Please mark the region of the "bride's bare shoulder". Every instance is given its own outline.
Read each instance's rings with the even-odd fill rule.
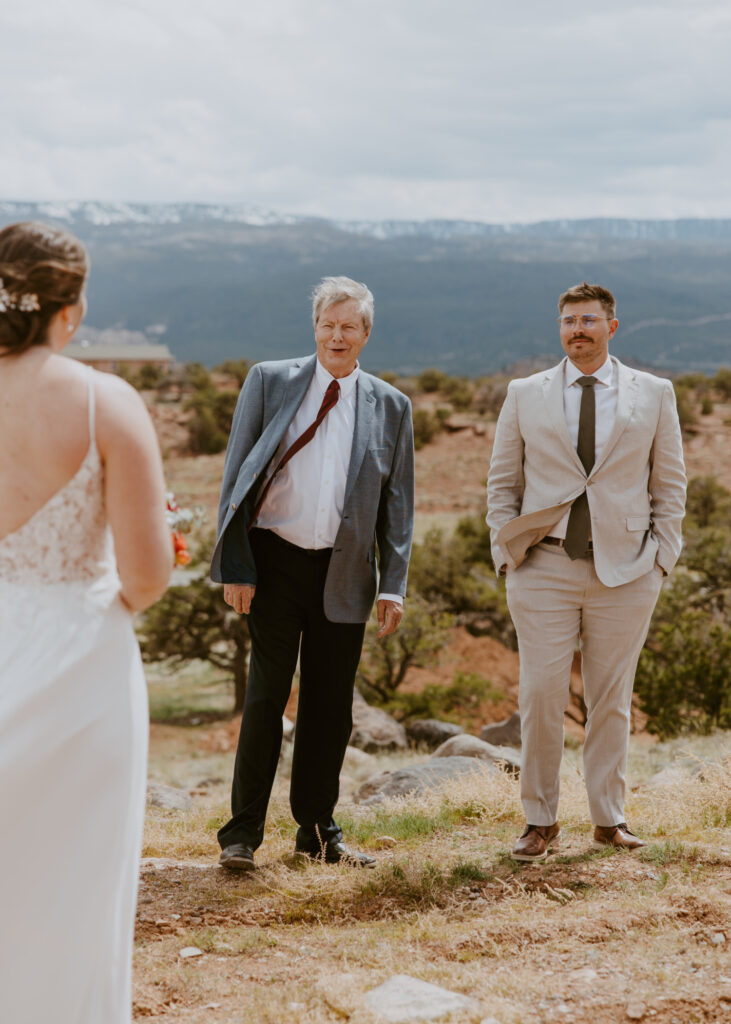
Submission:
[[[102,449],[131,437],[150,434],[153,430],[149,413],[142,397],[130,384],[114,374],[93,370],[96,404],[97,439]]]

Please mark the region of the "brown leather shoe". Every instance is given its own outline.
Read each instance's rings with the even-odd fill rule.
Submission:
[[[608,827],[595,826],[593,847],[603,848],[609,846],[619,849],[633,850],[645,847],[646,843],[630,831],[626,823],[622,822],[614,826]]]
[[[549,851],[557,846],[560,838],[560,827],[558,821],[552,825],[546,826],[527,825],[525,830],[516,843],[512,851],[513,859],[526,862],[533,862],[545,860]]]

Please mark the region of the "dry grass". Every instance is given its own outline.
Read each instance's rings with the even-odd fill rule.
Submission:
[[[452,1018],[471,1024],[491,1015],[503,1024],[526,1021],[625,1022],[628,1003],[644,1003],[645,1019],[663,1023],[731,1020],[731,986],[729,900],[731,892],[731,760],[722,753],[727,737],[684,744],[701,762],[686,759],[658,785],[646,780],[658,751],[634,742],[628,817],[651,844],[637,856],[593,851],[577,751],[568,752],[563,775],[561,814],[565,838],[560,854],[544,864],[518,867],[508,853],[522,822],[517,782],[477,771],[436,793],[393,801],[377,809],[345,804],[337,814],[350,839],[378,854],[378,868],[370,873],[303,863],[293,856],[294,826],[288,810],[286,769],[277,783],[257,873],[233,876],[216,867],[215,829],[227,817],[227,783],[232,755],[204,758],[205,770],[215,769],[225,781],[196,789],[194,809],[186,814],[149,809],[144,856],[165,859],[144,864],[141,884],[135,966],[135,1018],[196,1024],[266,1024],[287,1021],[308,1024],[342,1021],[369,1024],[375,1019],[364,1007],[363,994],[395,973],[406,973],[475,997],[483,1013]],[[173,770],[173,727],[165,727],[162,759],[153,740],[153,767],[195,785],[198,769],[187,758],[195,730],[179,730],[186,767]],[[180,950],[195,945],[203,954],[194,959],[180,959]]]

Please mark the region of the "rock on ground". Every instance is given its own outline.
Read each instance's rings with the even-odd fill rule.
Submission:
[[[388,798],[423,792],[438,788],[446,782],[463,775],[479,772],[495,772],[500,771],[490,762],[485,762],[465,757],[445,757],[389,772],[383,772],[368,779],[353,796],[354,802],[369,806],[377,804]]]
[[[147,805],[169,809],[185,811],[192,809],[193,804],[192,799],[187,791],[159,783],[147,782]]]
[[[474,999],[406,975],[395,975],[376,988],[366,993],[365,1000],[370,1009],[379,1015],[380,1019],[389,1024],[399,1024],[409,1022],[432,1021],[457,1011],[479,1012],[479,1005]]]
[[[516,711],[507,719],[497,723],[492,723],[483,727],[480,733],[480,739],[491,744],[521,747],[521,727],[520,714]]]
[[[353,727],[350,739],[350,745],[369,752],[375,752],[396,749],[406,749],[408,744],[405,729],[394,718],[381,709],[369,706],[357,689],[354,691],[353,708]]]
[[[460,757],[475,758],[497,764],[502,762],[511,774],[518,774],[520,770],[520,756],[510,747],[498,747],[470,735],[463,734],[453,737],[442,744],[432,755],[432,759],[446,757]]]
[[[406,728],[407,736],[412,743],[425,745],[431,749],[435,748],[451,737],[463,733],[462,726],[434,719],[422,719],[410,723]]]

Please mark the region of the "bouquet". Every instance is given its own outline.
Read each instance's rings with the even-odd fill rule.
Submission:
[[[168,492],[166,496],[167,502],[167,521],[172,533],[175,562],[175,565],[184,566],[190,563],[191,557],[184,533],[190,531],[197,519],[196,512],[186,508],[179,508],[172,492]]]

